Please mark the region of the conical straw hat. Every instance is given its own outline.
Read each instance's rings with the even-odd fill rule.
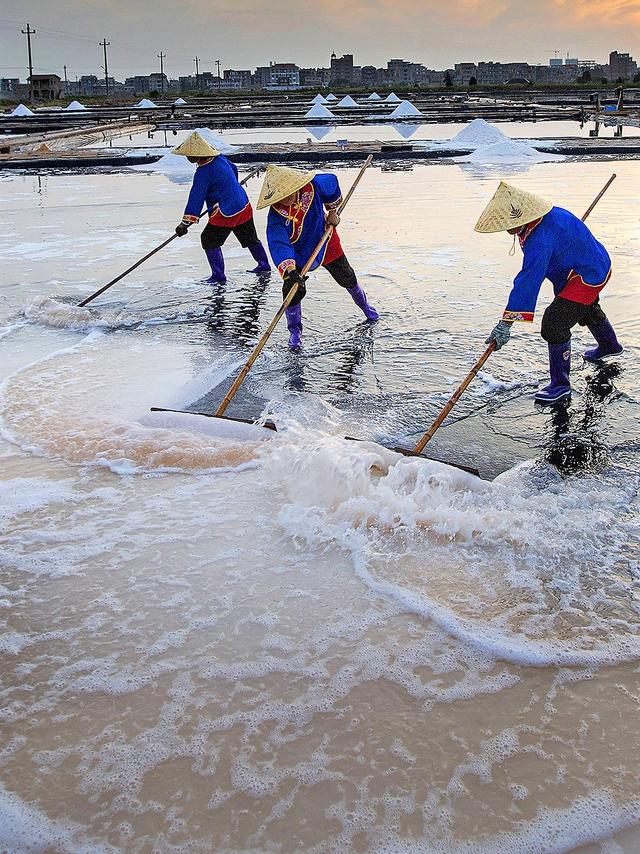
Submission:
[[[547,214],[553,207],[552,203],[535,195],[508,184],[501,182],[495,194],[481,215],[475,227],[475,232],[488,233],[504,231],[525,225]]]
[[[220,155],[221,152],[216,149],[212,146],[195,130],[186,140],[177,147],[172,149],[172,153],[185,156],[198,157],[214,157]]]
[[[303,187],[313,179],[315,173],[311,171],[301,171],[296,169],[268,164],[257,205],[257,210],[275,204]]]

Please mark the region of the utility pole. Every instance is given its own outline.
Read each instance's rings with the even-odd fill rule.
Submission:
[[[200,59],[197,55],[194,59],[195,66],[196,72],[196,90],[199,90],[199,65]]]
[[[100,44],[103,48],[104,52],[104,60],[105,82],[105,92],[107,98],[109,93],[108,70],[107,57],[107,47],[111,44],[104,38]]]
[[[67,70],[67,66],[63,65],[64,74],[65,88],[65,96],[68,95],[68,87]]]
[[[33,64],[32,59],[31,36],[37,32],[30,28],[30,24],[26,24],[26,30],[20,31],[27,36],[29,72],[29,101],[33,102]]]
[[[164,58],[167,56],[161,51],[157,56],[160,60],[161,87],[161,93],[164,94],[164,72],[163,67]]]
[[[221,87],[220,68],[221,62],[219,59],[215,61],[216,67],[217,65],[218,86],[218,90],[219,92]]]

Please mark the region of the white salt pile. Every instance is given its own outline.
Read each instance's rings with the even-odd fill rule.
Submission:
[[[490,164],[495,163],[507,165],[514,164],[545,162],[550,162],[565,159],[562,155],[539,152],[530,142],[510,138],[498,128],[481,119],[474,119],[452,139],[442,143],[442,147],[453,149],[472,149],[472,153],[456,159],[463,162],[480,163]]]
[[[138,108],[154,108],[157,106],[151,100],[147,99],[141,99],[135,106]]]
[[[331,119],[335,118],[332,112],[323,105],[321,104],[316,104],[305,114],[304,118],[314,118]]]
[[[401,102],[401,99],[393,92],[392,91],[384,100],[388,103],[397,103]]]
[[[174,101],[174,105],[176,106],[180,106],[188,104],[186,100],[180,97]]]
[[[450,142],[458,147],[470,148],[474,148],[503,142],[509,139],[501,130],[482,119],[477,118],[473,120],[456,135]]]
[[[356,101],[349,95],[347,95],[338,102],[337,106],[342,107],[357,107],[358,105]]]
[[[404,100],[395,108],[391,114],[391,118],[399,118],[421,116],[421,113],[411,102]]]
[[[24,104],[20,103],[9,115],[19,117],[33,116],[35,114],[28,108]]]
[[[334,102],[338,100],[337,96],[336,96],[332,93],[331,93],[326,97],[326,101],[329,102]]]
[[[527,142],[506,138],[505,140],[476,148],[471,154],[457,159],[467,162],[488,164],[492,163],[507,164],[521,164],[560,161],[564,160],[564,155],[540,152]]]
[[[368,97],[367,100],[370,101],[378,101],[382,100],[381,96],[376,92],[372,92]]]
[[[196,165],[189,163],[186,157],[168,152],[157,161],[153,163],[127,167],[135,170],[144,171],[157,171],[176,176],[192,176]],[[219,134],[208,128],[197,128],[196,131],[208,142],[222,154],[228,154],[237,151],[237,147],[230,144]]]
[[[327,103],[327,99],[320,93],[318,93],[310,103],[315,105],[320,104],[325,104]]]
[[[76,100],[75,100],[68,104],[65,110],[70,111],[77,111],[86,110],[87,108],[86,106]]]

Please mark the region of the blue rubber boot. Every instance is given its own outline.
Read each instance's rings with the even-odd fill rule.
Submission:
[[[368,302],[366,294],[358,283],[355,287],[346,289],[356,305],[361,309],[369,321],[375,321],[379,319],[379,315],[376,309]]]
[[[248,247],[249,250],[254,259],[257,263],[256,267],[248,271],[255,274],[263,274],[271,272],[271,267],[265,250],[261,242],[260,242]]]
[[[583,355],[584,359],[589,362],[596,362],[608,356],[617,355],[622,353],[624,349],[617,339],[615,332],[611,324],[608,319],[598,326],[589,325],[588,328],[599,346],[585,351]]]
[[[293,306],[289,306],[286,311],[287,326],[290,334],[289,341],[289,348],[294,351],[298,351],[302,345],[302,315],[301,304],[299,303]]]
[[[562,402],[568,402],[571,396],[570,375],[571,351],[571,339],[561,344],[548,344],[549,356],[549,367],[551,381],[549,385],[537,392],[534,399],[537,404],[554,406]]]
[[[211,276],[204,281],[209,283],[226,283],[224,256],[220,247],[215,248],[205,249],[205,253],[211,268]]]

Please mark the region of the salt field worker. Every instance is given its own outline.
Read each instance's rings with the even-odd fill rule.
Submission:
[[[486,343],[495,342],[498,350],[509,340],[512,324],[516,321],[533,322],[537,298],[544,279],[548,278],[553,283],[555,298],[542,315],[541,334],[548,344],[550,384],[535,394],[535,402],[544,405],[552,405],[570,399],[571,328],[577,324],[587,327],[597,342],[597,346],[584,352],[584,359],[594,363],[607,356],[617,355],[623,351],[612,326],[600,306],[599,295],[611,276],[611,260],[604,246],[598,242],[584,223],[572,213],[528,192],[501,182],[494,196],[481,215],[475,227],[476,232],[487,233],[506,231],[518,239],[524,255],[522,269],[515,279],[502,319],[493,329]]]
[[[268,165],[257,205],[258,209],[270,206],[267,221],[267,241],[271,256],[283,280],[283,299],[287,296],[292,287],[297,283],[299,287],[291,305],[286,309],[287,325],[290,333],[289,348],[297,350],[302,344],[302,320],[301,301],[306,293],[305,283],[299,274],[308,261],[328,225],[335,226],[330,237],[312,265],[311,269],[323,266],[340,286],[344,288],[369,321],[378,320],[378,312],[370,305],[344,252],[336,229],[340,221],[337,210],[343,200],[337,176],[326,173],[321,174],[284,167]]]
[[[260,274],[268,273],[271,269],[264,247],[258,237],[253,218],[253,211],[246,192],[239,182],[237,167],[195,131],[183,143],[173,150],[174,154],[185,156],[189,162],[197,164],[192,186],[182,220],[175,229],[176,235],[185,236],[189,226],[197,221],[205,203],[209,216],[208,222],[201,234],[201,242],[211,268],[210,283],[226,283],[224,256],[221,248],[232,232],[244,248],[248,248],[258,265],[249,272]]]

